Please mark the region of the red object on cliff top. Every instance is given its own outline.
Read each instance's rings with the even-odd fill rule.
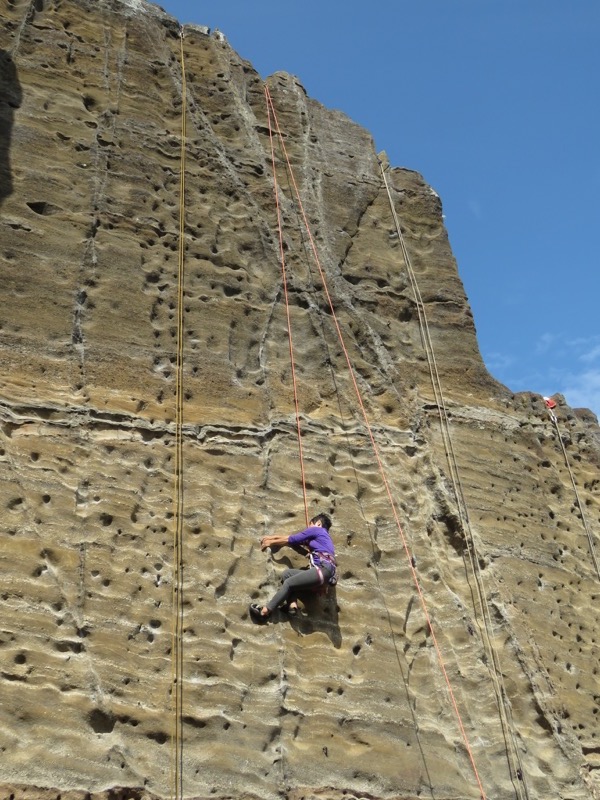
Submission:
[[[544,400],[547,408],[552,409],[554,409],[557,405],[557,404],[553,399],[548,397],[543,397]]]

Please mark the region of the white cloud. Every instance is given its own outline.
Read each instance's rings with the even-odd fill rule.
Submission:
[[[600,369],[592,369],[577,375],[564,376],[562,380],[562,384],[558,391],[565,396],[568,404],[572,407],[583,407],[588,408],[600,417]]]
[[[547,331],[539,336],[532,350],[527,353],[495,350],[482,352],[486,366],[493,376],[513,391],[532,391],[547,397],[560,392],[571,408],[588,408],[600,418],[600,335],[567,338],[560,332]]]
[[[514,356],[500,352],[491,352],[486,354],[484,358],[485,364],[489,371],[494,372],[495,369],[500,371],[505,370],[514,364],[515,360]]]
[[[592,345],[592,346],[596,344],[600,341],[600,337],[596,336],[589,337],[583,337],[569,338],[567,341],[568,345],[572,347],[577,349],[586,348]]]
[[[592,348],[589,352],[584,353],[579,356],[579,360],[586,362],[591,362],[600,359],[600,345],[596,345],[598,346]]]
[[[592,362],[600,358],[600,336],[596,335],[591,336],[570,338],[566,340],[566,344],[574,354],[577,359],[584,362]]]
[[[535,345],[535,352],[539,355],[548,352],[553,345],[559,338],[556,334],[547,332],[541,335]]]

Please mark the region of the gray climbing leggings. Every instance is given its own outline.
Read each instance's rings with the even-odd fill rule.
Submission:
[[[289,569],[285,570],[282,576],[282,585],[280,589],[266,605],[271,612],[284,602],[291,602],[296,600],[297,593],[311,589],[320,585],[320,579],[319,574],[316,568],[312,567],[308,569]],[[320,566],[325,583],[327,582],[333,571],[327,566]]]

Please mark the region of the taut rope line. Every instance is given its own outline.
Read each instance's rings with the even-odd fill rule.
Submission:
[[[457,505],[457,509],[477,593],[483,625],[483,629],[478,624],[493,667],[490,672],[496,695],[510,774],[516,794],[529,797],[512,718],[512,712],[504,684],[502,667],[492,641],[493,626],[487,600],[487,595],[469,517],[455,452],[450,431],[450,424],[429,327],[425,307],[390,191],[383,165],[380,161],[380,168],[390,207],[407,272],[413,291],[418,314],[422,339],[427,359],[431,381],[439,416],[441,434]]]
[[[597,575],[600,580],[600,569],[596,555],[592,532],[589,528],[584,510],[577,487],[566,449],[560,433],[557,417],[552,408],[548,403],[549,398],[546,402],[549,414],[554,424],[570,478],[574,491],[578,507],[581,515],[582,523],[588,539],[590,552],[592,560]]]
[[[183,798],[183,623],[184,612],[183,603],[183,511],[184,507],[183,444],[182,432],[183,426],[183,334],[185,259],[185,192],[187,91],[182,28],[181,35],[181,72],[182,76],[181,95],[182,110],[181,115],[181,142],[180,165],[178,268],[177,277],[177,324],[175,410],[176,414],[175,429],[174,517],[172,606],[173,610],[171,662],[172,666],[171,688],[174,723],[171,740],[172,744],[172,772],[171,776],[172,798],[179,800]]]
[[[268,106],[272,113],[278,135],[298,204],[321,280],[341,347],[344,355],[353,386],[382,480],[407,558],[408,563],[434,645],[442,674],[444,678],[465,746],[482,799],[486,800],[486,795],[475,762],[472,750],[447,672],[440,648],[437,640],[423,592],[420,585],[413,561],[401,523],[385,470],[360,391],[328,288],[325,275],[302,202],[272,99],[267,85],[264,86]]]
[[[277,215],[280,261],[282,273],[282,280],[285,303],[290,360],[297,432],[301,478],[306,524],[309,525],[309,517],[305,474],[299,406],[292,331],[285,259],[281,213],[278,185],[275,164],[275,155],[273,134],[271,120],[271,111],[269,105],[268,89],[265,83],[265,90],[267,105],[268,123],[274,185],[274,191]]]

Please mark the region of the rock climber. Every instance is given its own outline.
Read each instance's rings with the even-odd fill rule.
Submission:
[[[297,594],[326,584],[334,584],[336,580],[336,571],[335,548],[329,532],[332,522],[328,514],[320,513],[310,520],[309,527],[302,531],[289,536],[277,535],[266,536],[261,539],[261,551],[270,547],[289,546],[308,555],[311,567],[300,569],[286,569],[282,576],[282,586],[266,605],[251,604],[249,608],[251,619],[257,623],[266,623],[273,611],[280,606],[290,615],[298,614]]]

